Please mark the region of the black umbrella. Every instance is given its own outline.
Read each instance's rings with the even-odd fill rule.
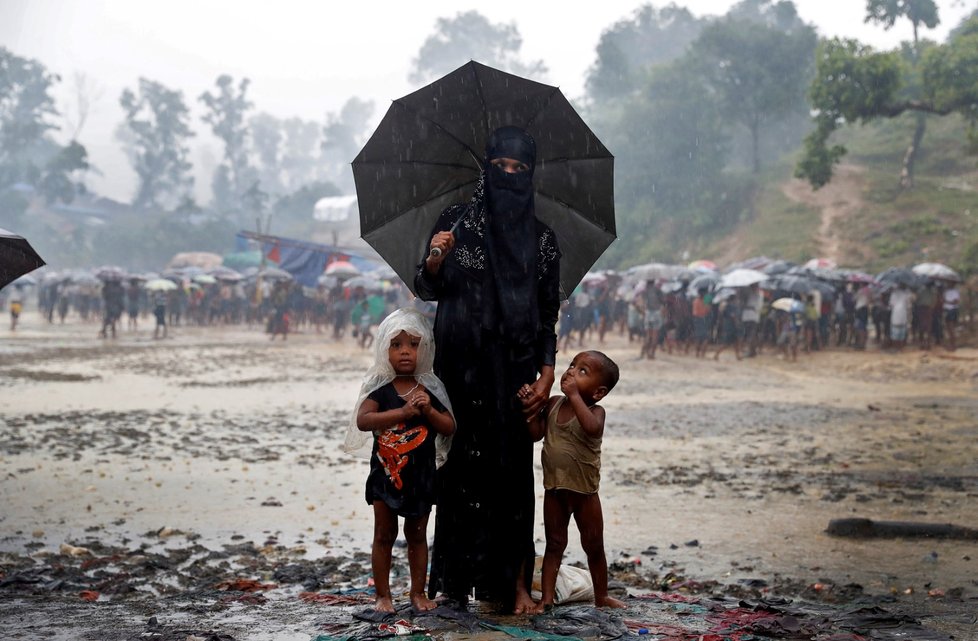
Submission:
[[[776,260],[763,267],[762,271],[770,276],[779,275],[787,272],[796,266],[796,264],[792,262],[784,260]]]
[[[891,267],[880,273],[876,276],[876,280],[881,284],[903,285],[911,289],[917,289],[923,286],[926,280],[908,268],[896,267]]]
[[[390,265],[411,289],[416,268],[426,249],[426,240],[438,216],[449,205],[469,200],[480,174],[486,140],[497,127],[510,125],[524,128],[537,142],[537,161],[534,175],[536,216],[555,231],[562,254],[560,273],[563,292],[570,293],[615,237],[613,186],[613,156],[596,137],[557,88],[500,71],[472,61],[418,91],[394,101],[379,126],[352,163],[357,192],[362,236]]]
[[[794,294],[806,295],[810,293],[814,290],[818,290],[823,298],[834,299],[835,295],[834,288],[829,284],[812,277],[798,274],[783,274],[771,278],[761,283],[761,287],[765,289],[777,292],[782,292]]]
[[[7,230],[0,228],[0,289],[19,277],[32,271],[46,264],[25,238]]]

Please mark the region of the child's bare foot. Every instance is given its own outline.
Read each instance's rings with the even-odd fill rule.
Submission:
[[[628,606],[624,602],[609,596],[595,598],[595,607],[627,608]]]
[[[409,597],[414,608],[419,611],[428,611],[436,608],[438,603],[428,598],[424,593],[412,594]]]
[[[514,614],[526,614],[534,612],[537,604],[526,591],[521,591],[517,593],[514,606]]]
[[[530,612],[538,614],[547,612],[552,609],[553,609],[554,605],[552,601],[547,601],[541,600]]]
[[[394,613],[395,611],[393,605],[392,600],[390,596],[378,596],[375,601],[375,610],[382,612]]]

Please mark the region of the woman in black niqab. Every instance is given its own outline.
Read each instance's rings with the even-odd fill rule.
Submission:
[[[435,372],[446,386],[457,416],[457,431],[447,463],[439,471],[436,520],[429,589],[431,597],[440,592],[463,603],[474,588],[477,598],[498,601],[504,608],[522,612],[534,605],[528,594],[534,556],[533,535],[534,514],[533,451],[524,412],[537,412],[549,397],[554,378],[556,343],[555,326],[559,308],[559,251],[553,231],[535,217],[533,177],[536,157],[536,144],[526,132],[515,127],[503,127],[490,135],[481,176],[471,201],[446,208],[436,224],[428,246],[442,250],[441,256],[428,255],[419,266],[414,288],[422,299],[439,301],[434,329],[436,348]],[[521,402],[516,393],[528,383],[533,392]]]

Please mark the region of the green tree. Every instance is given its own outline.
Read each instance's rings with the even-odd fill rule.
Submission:
[[[244,77],[235,88],[234,80],[230,75],[222,74],[215,82],[217,88],[215,92],[206,91],[199,96],[199,100],[204,104],[207,110],[203,117],[204,122],[210,125],[213,133],[223,142],[224,148],[223,160],[212,183],[216,208],[222,212],[240,212],[243,195],[256,178],[249,162],[248,129],[246,122],[247,114],[254,104],[246,97],[250,80]]]
[[[659,9],[647,4],[638,8],[630,18],[616,22],[602,34],[596,50],[597,59],[588,72],[586,83],[588,97],[594,101],[603,101],[623,97],[637,90],[644,80],[644,71],[649,66],[666,64],[684,55],[689,46],[699,35],[706,21],[697,18],[684,7],[671,4]]]
[[[945,46],[930,48],[925,51],[921,63],[921,74],[924,94],[938,112],[957,112],[965,118],[968,124],[968,136],[971,153],[978,153],[978,60],[978,11],[951,34],[950,40]]]
[[[421,84],[442,76],[471,60],[522,76],[539,79],[548,71],[542,61],[522,62],[518,56],[522,45],[522,38],[515,24],[494,24],[476,10],[470,10],[449,18],[437,18],[435,32],[426,39],[413,62],[413,68],[409,78],[412,82]]]
[[[750,138],[752,172],[759,173],[761,166],[760,146],[762,133],[776,123],[806,112],[805,91],[812,73],[812,61],[817,42],[814,30],[807,26],[788,31],[746,19],[726,17],[707,26],[692,47],[691,54],[697,62],[697,69],[715,95],[725,118],[746,128]]]
[[[854,41],[837,39],[823,42],[818,52],[816,76],[810,89],[810,96],[815,114],[815,128],[806,140],[803,156],[796,167],[796,176],[808,179],[816,189],[831,181],[833,165],[846,153],[844,145],[830,145],[830,136],[842,125],[868,122],[879,118],[892,118],[911,112],[944,116],[954,112],[962,114],[969,121],[970,133],[973,137],[978,98],[974,70],[978,60],[978,20],[971,31],[964,29],[947,44],[924,47],[919,66],[920,89],[918,98],[906,89],[914,74],[905,51],[877,52]],[[906,176],[908,159],[905,155],[900,177]]]
[[[920,88],[916,78],[920,56],[919,28],[922,25],[932,29],[939,24],[938,10],[934,0],[867,0],[865,21],[879,24],[886,30],[892,29],[899,18],[906,18],[912,23],[913,35],[910,65],[913,79],[908,87],[912,97],[920,97]],[[914,164],[926,129],[926,115],[919,111],[915,114],[916,123],[912,141],[905,154],[899,182],[903,188],[913,187]]]
[[[919,41],[918,30],[921,25],[933,30],[940,22],[938,9],[934,0],[867,0],[865,22],[875,22],[887,30],[893,27],[898,19],[905,18],[911,21],[913,29],[913,40],[915,47]]]
[[[173,206],[191,191],[193,185],[187,140],[194,135],[189,125],[189,111],[184,102],[182,92],[170,89],[157,82],[140,77],[138,93],[126,88],[119,99],[125,113],[125,121],[117,131],[117,137],[123,144],[139,180],[139,185],[132,204],[139,209]]]
[[[866,22],[874,22],[889,30],[903,17],[913,25],[913,42],[893,52],[878,52],[855,41],[835,39],[821,43],[817,56],[816,73],[809,91],[813,109],[815,128],[806,140],[803,155],[796,167],[795,176],[806,178],[816,189],[831,180],[834,166],[846,152],[843,145],[830,145],[831,134],[842,125],[896,117],[908,112],[915,113],[915,129],[901,166],[899,183],[902,188],[913,187],[914,166],[925,132],[927,114],[945,115],[959,109],[958,105],[936,99],[941,95],[947,96],[947,91],[940,83],[951,81],[938,70],[952,44],[934,45],[919,40],[920,27],[933,28],[939,24],[938,10],[933,0],[866,0]]]

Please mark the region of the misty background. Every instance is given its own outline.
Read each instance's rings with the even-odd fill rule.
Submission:
[[[682,6],[611,1],[568,16],[557,2],[528,3],[522,8],[432,2],[409,5],[364,2],[351,7],[248,3],[66,3],[5,0],[0,6],[0,226],[28,235],[50,262],[66,266],[114,262],[137,268],[158,267],[179,250],[230,251],[236,231],[263,220],[273,234],[335,241],[337,228],[312,216],[317,200],[354,193],[350,163],[393,99],[415,90],[471,59],[560,87],[615,155],[619,238],[602,261],[609,266],[674,257],[750,218],[758,176],[779,158],[802,151],[807,164],[798,171],[815,185],[828,180],[839,153],[828,141],[838,121],[868,114],[841,112],[830,127],[811,116],[833,110],[812,101],[817,55],[838,36],[853,44],[844,62],[865,63],[877,52],[905,53],[894,74],[914,75],[927,47],[961,53],[949,45],[976,8],[975,2],[910,0],[900,6],[934,11],[901,13],[887,2],[824,3],[813,0],[689,1]],[[970,93],[936,110],[966,116]],[[881,103],[916,89],[910,80],[893,85]]]

